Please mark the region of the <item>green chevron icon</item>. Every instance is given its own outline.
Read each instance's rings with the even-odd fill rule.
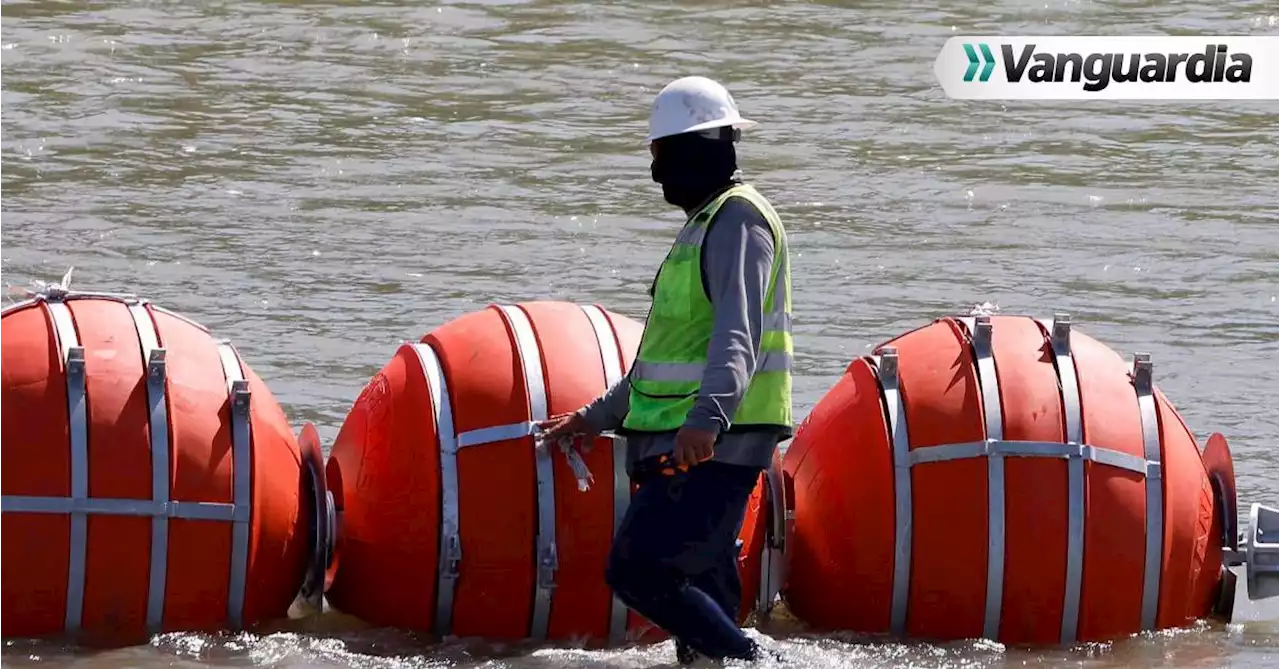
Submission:
[[[979,43],[978,46],[982,54],[982,60],[980,61],[978,55],[971,44],[965,43],[963,47],[966,53],[969,63],[963,78],[964,81],[968,82],[972,81],[980,63],[984,63],[982,71],[979,77],[979,81],[984,82],[988,81],[997,61],[986,43]]]

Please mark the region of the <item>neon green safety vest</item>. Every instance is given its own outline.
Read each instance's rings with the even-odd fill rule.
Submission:
[[[678,430],[695,401],[707,360],[715,313],[703,285],[701,273],[702,246],[709,224],[724,203],[733,196],[747,200],[763,214],[773,233],[775,250],[763,310],[762,334],[755,372],[731,421],[734,428],[753,426],[779,426],[789,433],[792,426],[792,354],[790,279],[786,232],[777,214],[768,202],[750,185],[735,185],[716,197],[691,217],[680,232],[659,271],[653,290],[653,302],[630,378],[629,410],[623,422],[623,430],[644,431]]]

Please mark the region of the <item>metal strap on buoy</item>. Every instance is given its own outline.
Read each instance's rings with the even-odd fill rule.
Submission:
[[[249,383],[245,379],[238,354],[231,343],[225,340],[218,342],[218,351],[227,383],[231,424],[234,516],[232,520],[232,546],[227,610],[229,625],[232,629],[240,629],[242,625],[249,547],[251,488],[251,452],[252,430],[250,420],[250,394]]]
[[[83,608],[87,544],[88,460],[87,440],[88,436],[85,355],[84,349],[79,343],[70,309],[65,303],[66,295],[51,295],[44,303],[53,324],[66,379],[70,449],[70,516],[69,559],[65,627],[69,631],[80,630]]]
[[[137,303],[128,306],[142,350],[145,365],[152,472],[152,501],[167,504],[170,500],[169,476],[170,472],[170,430],[168,416],[166,350],[160,346],[155,324],[145,304]],[[168,517],[157,515],[152,517],[152,524],[146,622],[149,633],[161,631],[164,611],[168,550]]]
[[[1152,362],[1148,353],[1135,353],[1131,373],[1132,380],[1137,396],[1146,463],[1145,480],[1146,505],[1145,544],[1145,559],[1142,598],[1141,621],[1142,629],[1151,630],[1155,628],[1157,618],[1162,567],[1164,519],[1161,438],[1159,433],[1158,416],[1154,395]]]
[[[430,344],[417,343],[412,345],[426,378],[432,405],[433,418],[439,440],[441,485],[441,516],[439,562],[437,569],[437,596],[435,618],[436,633],[441,637],[448,636],[452,630],[453,605],[462,556],[459,516],[457,456],[457,441],[448,386],[438,356]]]
[[[599,349],[607,388],[612,388],[623,376],[621,363],[620,344],[602,309],[596,305],[579,305],[590,321]],[[613,532],[616,536],[629,505],[631,494],[630,479],[626,469],[626,442],[624,437],[614,435],[612,439],[613,451],[612,455],[613,507],[614,511]],[[628,608],[616,595],[612,595],[608,640],[611,645],[621,644],[625,639],[627,630]]]
[[[1012,456],[1068,460],[1068,521],[1066,586],[1060,636],[1063,644],[1076,641],[1083,567],[1085,495],[1084,461],[1121,469],[1144,476],[1146,493],[1146,546],[1141,623],[1144,630],[1155,629],[1163,551],[1163,515],[1160,441],[1149,354],[1136,353],[1131,373],[1141,417],[1144,448],[1142,457],[1084,443],[1079,386],[1070,347],[1070,316],[1056,313],[1053,322],[1037,321],[1047,334],[1059,381],[1065,427],[1065,443],[1004,439],[997,371],[992,351],[992,328],[989,316],[956,319],[969,333],[980,391],[986,437],[983,441],[932,446],[909,450],[898,372],[898,354],[894,347],[886,345],[872,361],[881,385],[894,457],[896,526],[891,631],[899,635],[905,632],[911,560],[911,505],[910,468],[919,464],[983,457],[988,459],[988,514],[989,532],[984,637],[998,639],[1003,595],[1005,523],[1004,458]]]
[[[992,639],[998,638],[1002,607],[1005,546],[1005,490],[1004,457],[997,451],[988,458],[988,535],[987,574],[984,625],[984,637]],[[965,323],[972,335],[971,339],[981,396],[986,439],[999,443],[1004,440],[1002,406],[993,352],[992,325],[989,316],[979,316],[971,323]]]
[[[1085,516],[1084,458],[1068,458],[1068,530],[1064,600],[1060,631],[1060,643],[1069,644],[1075,641],[1077,634],[1083,567]],[[1055,314],[1053,321],[1039,323],[1048,334],[1060,391],[1067,444],[1083,444],[1083,421],[1078,380],[1070,344],[1071,322],[1069,314]]]
[[[891,633],[901,635],[905,630],[909,592],[912,542],[912,499],[909,452],[909,442],[904,405],[901,397],[898,353],[896,347],[886,346],[881,348],[879,356],[873,356],[873,370],[878,377],[886,410],[893,458],[895,507],[895,537],[891,616]]]
[[[532,619],[529,637],[537,641],[545,640],[549,626],[552,593],[555,587],[555,576],[559,567],[556,540],[556,518],[554,473],[551,448],[535,448],[537,516],[536,553],[537,572]],[[529,406],[530,420],[534,423],[548,419],[547,397],[540,352],[531,322],[523,310],[517,306],[503,305],[497,308],[503,315],[513,335],[524,378]]]

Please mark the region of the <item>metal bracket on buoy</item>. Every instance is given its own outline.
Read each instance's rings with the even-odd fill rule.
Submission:
[[[443,554],[443,562],[442,577],[448,580],[456,580],[460,574],[460,567],[462,560],[462,552],[460,538],[457,533],[450,533],[445,538]]]
[[[1246,567],[1248,595],[1250,599],[1257,599],[1273,597],[1280,593],[1280,510],[1255,503],[1250,506],[1249,533],[1241,539],[1244,549],[1244,563]]]
[[[337,522],[337,510],[333,493],[327,489],[324,464],[318,432],[312,422],[306,422],[299,433],[298,442],[304,463],[304,477],[312,495],[312,512],[309,526],[310,540],[308,567],[299,595],[318,613],[323,607],[323,596],[332,584],[333,566],[336,560]]]
[[[538,563],[538,587],[547,590],[551,590],[556,587],[555,574],[559,567],[557,550],[555,542],[549,542],[541,552]]]
[[[762,551],[760,586],[755,609],[758,615],[765,616],[772,611],[776,598],[785,585],[789,567],[789,538],[793,532],[794,516],[786,484],[781,459],[776,451],[773,462],[766,473],[768,505],[762,510],[766,515],[765,544]]]
[[[1251,600],[1269,599],[1280,596],[1280,510],[1254,503],[1250,509],[1248,529],[1241,533],[1238,546],[1221,557],[1223,562],[1230,567],[1244,566],[1244,574]]]

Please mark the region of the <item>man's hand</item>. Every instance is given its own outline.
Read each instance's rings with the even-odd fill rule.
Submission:
[[[557,414],[544,421],[540,421],[536,425],[542,432],[538,438],[543,441],[552,442],[565,437],[571,438],[578,435],[584,435],[584,449],[589,449],[592,439],[597,433],[583,417],[575,412]]]
[[[714,454],[714,447],[718,436],[716,432],[684,426],[677,432],[674,454],[677,466],[692,466],[710,459]]]

